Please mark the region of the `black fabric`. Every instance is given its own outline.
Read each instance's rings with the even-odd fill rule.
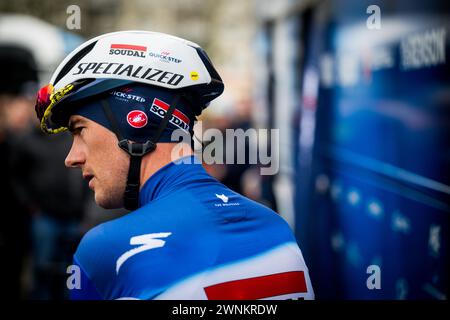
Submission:
[[[117,137],[119,141],[125,140],[116,119],[109,105],[107,100],[103,99],[101,102],[103,111],[108,119],[113,131]]]

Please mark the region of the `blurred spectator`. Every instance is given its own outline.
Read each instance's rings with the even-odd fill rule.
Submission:
[[[20,278],[24,265],[26,249],[31,248],[32,272],[30,282],[24,286],[32,288],[30,297],[34,299],[64,299],[66,272],[67,266],[71,264],[72,255],[81,236],[80,225],[88,198],[88,190],[78,172],[67,170],[64,165],[64,159],[70,147],[71,139],[69,135],[50,137],[45,135],[39,130],[34,115],[34,93],[36,92],[37,72],[33,57],[27,50],[18,47],[0,46],[0,66],[10,76],[1,78],[0,119],[0,139],[2,187],[2,194],[5,212],[3,219],[0,242],[3,257],[8,258],[8,263],[2,263],[2,274],[6,276],[8,290],[1,290],[11,298],[27,297],[27,292],[20,292]]]
[[[67,266],[71,264],[72,255],[80,238],[80,225],[88,196],[88,191],[79,173],[65,168],[64,159],[70,147],[71,139],[68,134],[59,136],[46,136],[36,125],[29,130],[23,131],[14,137],[11,158],[11,163],[14,189],[17,193],[20,203],[26,207],[31,217],[31,225],[33,268],[33,291],[31,297],[35,299],[59,299],[64,298],[66,272]]]
[[[9,169],[9,163],[11,147],[6,130],[4,120],[3,110],[7,102],[7,98],[1,95],[0,100],[0,166],[1,192],[2,214],[0,226],[0,254],[2,257],[2,262],[0,265],[0,273],[3,277],[2,282],[2,290],[0,290],[0,300],[15,300],[21,298],[22,292],[20,291],[21,275],[23,269],[25,254],[29,245],[29,239],[27,229],[29,222],[29,218],[26,214],[25,208],[20,205],[15,194],[12,190],[12,181],[11,172]]]
[[[0,170],[2,206],[2,222],[0,226],[0,254],[4,262],[0,264],[0,273],[3,278],[0,299],[5,300],[22,298],[24,293],[21,289],[21,276],[23,271],[26,254],[29,248],[29,217],[25,208],[19,201],[16,194],[13,190],[13,175],[10,169],[11,154],[14,148],[12,140],[12,135],[28,125],[29,103],[26,97],[27,92],[32,90],[32,85],[37,82],[37,69],[30,53],[20,48],[1,45],[0,50],[0,70],[4,71],[4,76],[0,77]],[[10,121],[14,118],[18,121]]]

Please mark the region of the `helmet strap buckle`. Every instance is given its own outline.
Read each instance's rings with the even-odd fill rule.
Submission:
[[[152,141],[149,140],[144,143],[135,143],[130,141],[126,139],[123,139],[118,142],[119,147],[132,156],[139,157],[141,157],[150,152],[153,152],[156,148],[157,144]]]

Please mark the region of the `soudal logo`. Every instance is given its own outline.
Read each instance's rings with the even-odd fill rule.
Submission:
[[[134,56],[136,57],[145,58],[147,50],[147,47],[143,46],[134,45],[122,44],[111,44],[109,54],[112,55]]]
[[[134,110],[130,112],[129,112],[127,116],[127,121],[129,125],[135,128],[141,128],[145,126],[147,124],[148,120],[147,115],[143,112],[139,110]]]
[[[151,52],[149,53],[149,57],[154,58],[156,58],[163,62],[168,63],[172,62],[175,63],[180,63],[183,61],[170,55],[170,52],[166,51],[164,51],[160,53]]]
[[[188,131],[190,122],[189,118],[183,113],[177,109],[175,109],[169,122],[178,127],[181,129]],[[150,109],[151,112],[162,118],[164,118],[164,117],[170,106],[165,102],[157,98],[154,98],[152,105]]]

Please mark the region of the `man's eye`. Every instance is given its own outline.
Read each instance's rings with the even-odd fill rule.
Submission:
[[[79,126],[81,127],[77,127],[73,129],[73,133],[81,133],[82,131],[85,127]]]

